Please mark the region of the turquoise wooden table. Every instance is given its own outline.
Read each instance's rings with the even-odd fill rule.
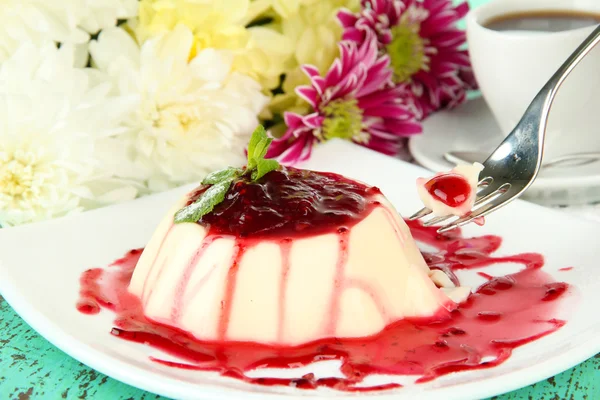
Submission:
[[[137,389],[112,379],[89,368],[68,356],[49,343],[29,327],[21,318],[17,316],[4,300],[0,296],[0,400],[55,399],[78,399],[143,400],[164,398]],[[557,376],[528,387],[494,398],[501,400],[532,399],[573,400],[600,399],[600,354],[584,363]],[[472,7],[482,4],[488,0],[470,0]]]

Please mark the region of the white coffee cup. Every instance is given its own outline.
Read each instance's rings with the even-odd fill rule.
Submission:
[[[594,26],[556,32],[501,31],[485,28],[486,23],[503,15],[539,10],[580,11],[600,14],[600,0],[493,0],[488,3],[471,10],[467,16],[467,38],[473,69],[482,94],[504,134],[508,135],[519,121],[530,103],[541,88],[570,55],[593,30]],[[545,153],[546,160],[562,155],[578,152],[600,151],[600,46],[597,47],[570,74],[557,93],[548,120]]]

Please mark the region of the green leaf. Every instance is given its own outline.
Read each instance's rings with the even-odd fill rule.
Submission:
[[[279,168],[280,164],[276,160],[270,159],[260,159],[257,164],[257,168],[252,174],[252,180],[258,180],[268,173]]]
[[[213,185],[202,194],[197,201],[177,211],[174,218],[174,223],[196,222],[205,215],[211,212],[214,208],[217,205],[223,201],[228,190],[234,178],[230,178]]]
[[[259,125],[254,131],[249,142],[248,147],[248,162],[247,169],[252,169],[256,167],[256,160],[254,160],[257,145],[264,139],[262,138],[267,138],[266,132],[263,126]]]
[[[224,180],[229,179],[234,179],[242,175],[243,171],[237,168],[229,167],[227,168],[213,172],[206,176],[202,182],[203,185],[210,185],[219,183]]]
[[[262,126],[258,126],[253,133],[248,146],[248,161],[246,169],[246,174],[251,174],[252,180],[258,180],[268,173],[280,167],[279,164],[276,160],[265,160],[264,158],[273,139],[269,138],[265,130]]]
[[[261,138],[267,137],[266,131],[262,125],[259,125],[254,131],[251,136],[251,138],[248,145],[248,158],[253,157],[255,151],[256,145],[263,139]]]
[[[212,185],[193,203],[177,211],[174,218],[175,223],[192,222],[197,222],[205,215],[213,211],[214,207],[223,201],[233,181],[244,176],[250,176],[253,181],[257,181],[270,172],[279,168],[280,164],[276,160],[264,158],[273,139],[269,138],[263,126],[258,126],[253,133],[248,145],[248,162],[245,171],[241,169],[230,167],[208,174],[201,183],[205,185]]]
[[[248,160],[245,173],[246,174],[250,173],[256,169],[257,164],[257,160],[253,157],[249,157]]]
[[[255,148],[255,151],[253,156],[257,161],[264,158],[272,141],[272,138],[265,137],[259,141]]]
[[[269,147],[273,139],[269,138],[263,126],[258,126],[253,133],[248,146],[248,153],[247,172],[250,172],[256,168],[258,164],[264,157],[267,153]]]

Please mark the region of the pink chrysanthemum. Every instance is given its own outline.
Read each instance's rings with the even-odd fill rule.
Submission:
[[[454,6],[452,0],[361,0],[361,10],[357,15],[345,10],[339,11],[338,18],[344,29],[343,39],[363,43],[372,31],[377,37],[379,50],[390,57],[394,83],[409,84],[422,118],[441,108],[451,108],[465,101],[467,90],[477,88],[467,51],[462,48],[466,40],[466,34],[456,27],[456,23],[465,16],[469,9],[467,2]]]
[[[314,113],[304,116],[288,112],[284,116],[287,127],[286,133],[279,139],[274,140],[269,150],[268,157],[278,158],[284,164],[292,164],[309,158],[313,145],[317,142],[335,138],[343,138],[389,155],[397,154],[402,147],[407,136],[421,132],[421,126],[416,120],[413,108],[405,101],[409,97],[406,87],[393,84],[389,57],[385,55],[379,57],[376,37],[369,33],[361,44],[344,40],[340,44],[340,57],[335,60],[325,77],[321,77],[316,67],[303,65],[303,70],[311,80],[311,86],[299,86],[295,91],[312,106]]]

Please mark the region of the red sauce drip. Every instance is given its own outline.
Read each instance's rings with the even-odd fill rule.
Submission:
[[[482,277],[488,280],[490,280],[494,278],[492,275],[482,272],[478,272],[477,274]]]
[[[235,287],[240,264],[243,254],[246,249],[246,245],[238,240],[234,250],[233,259],[226,278],[227,286],[225,290],[225,297],[221,304],[221,315],[219,319],[218,334],[220,339],[225,339],[229,323],[233,298],[235,294]]]
[[[290,266],[290,255],[292,244],[291,239],[283,239],[280,244],[282,267],[282,272],[279,285],[278,314],[278,338],[283,337],[283,328],[286,317],[285,312],[286,297]]]
[[[334,279],[334,288],[331,294],[331,298],[329,302],[330,306],[328,318],[325,322],[327,327],[325,331],[329,334],[333,335],[339,319],[339,303],[341,295],[348,256],[348,242],[349,230],[343,227],[338,229],[338,238],[339,246],[338,257]]]
[[[215,240],[221,238],[218,236],[212,236],[205,239],[201,245],[190,259],[185,269],[177,286],[175,300],[171,312],[171,320],[175,323],[179,322],[181,318],[181,311],[186,299],[184,299],[191,276],[196,267],[196,265],[209,247]],[[197,292],[210,276],[210,271],[199,283],[193,292]]]
[[[237,237],[274,238],[307,236],[333,232],[342,226],[349,228],[364,218],[377,205],[374,196],[381,193],[377,187],[370,187],[337,174],[316,172],[291,168],[282,168],[281,170],[270,172],[257,182],[249,182],[243,178],[233,183],[224,200],[210,214],[203,216],[199,223],[210,227],[210,234],[233,235]],[[209,186],[201,186],[190,195],[189,204],[195,201]]]
[[[565,268],[560,268],[559,271],[569,271],[573,269],[575,267],[563,267]]]
[[[458,207],[467,201],[472,191],[471,185],[469,183],[463,176],[456,174],[443,174],[434,177],[425,183],[425,188],[431,196],[450,207]]]
[[[401,386],[394,383],[363,388],[360,384],[370,374],[419,375],[418,382],[424,382],[455,371],[489,368],[501,363],[509,357],[513,348],[523,345],[555,331],[566,323],[554,317],[557,304],[568,291],[568,284],[555,281],[542,271],[543,257],[535,253],[498,257],[491,255],[500,247],[501,239],[496,236],[463,238],[458,230],[438,235],[435,228],[424,228],[417,222],[407,221],[416,240],[434,246],[438,251],[423,254],[430,267],[446,271],[454,281],[458,282],[453,270],[479,268],[506,262],[521,264],[524,268],[517,273],[501,277],[486,276],[488,280],[453,312],[444,311],[432,318],[406,319],[393,323],[376,335],[360,338],[329,338],[292,347],[247,342],[219,341],[199,341],[187,333],[148,319],[144,316],[139,299],[127,292],[127,286],[142,249],[134,250],[108,268],[87,270],[81,277],[81,299],[77,306],[83,313],[96,313],[103,307],[115,311],[117,315],[112,334],[126,340],[149,345],[181,359],[178,363],[152,358],[155,362],[179,368],[217,372],[222,375],[261,385],[283,385],[306,389],[324,386],[347,391],[383,390]],[[258,368],[291,368],[331,359],[340,360],[343,378],[317,378],[311,374],[294,379],[248,377],[245,372]],[[283,268],[280,292],[285,296],[286,268]],[[281,242],[284,263],[286,263],[286,242]],[[340,251],[345,251],[341,240]]]

